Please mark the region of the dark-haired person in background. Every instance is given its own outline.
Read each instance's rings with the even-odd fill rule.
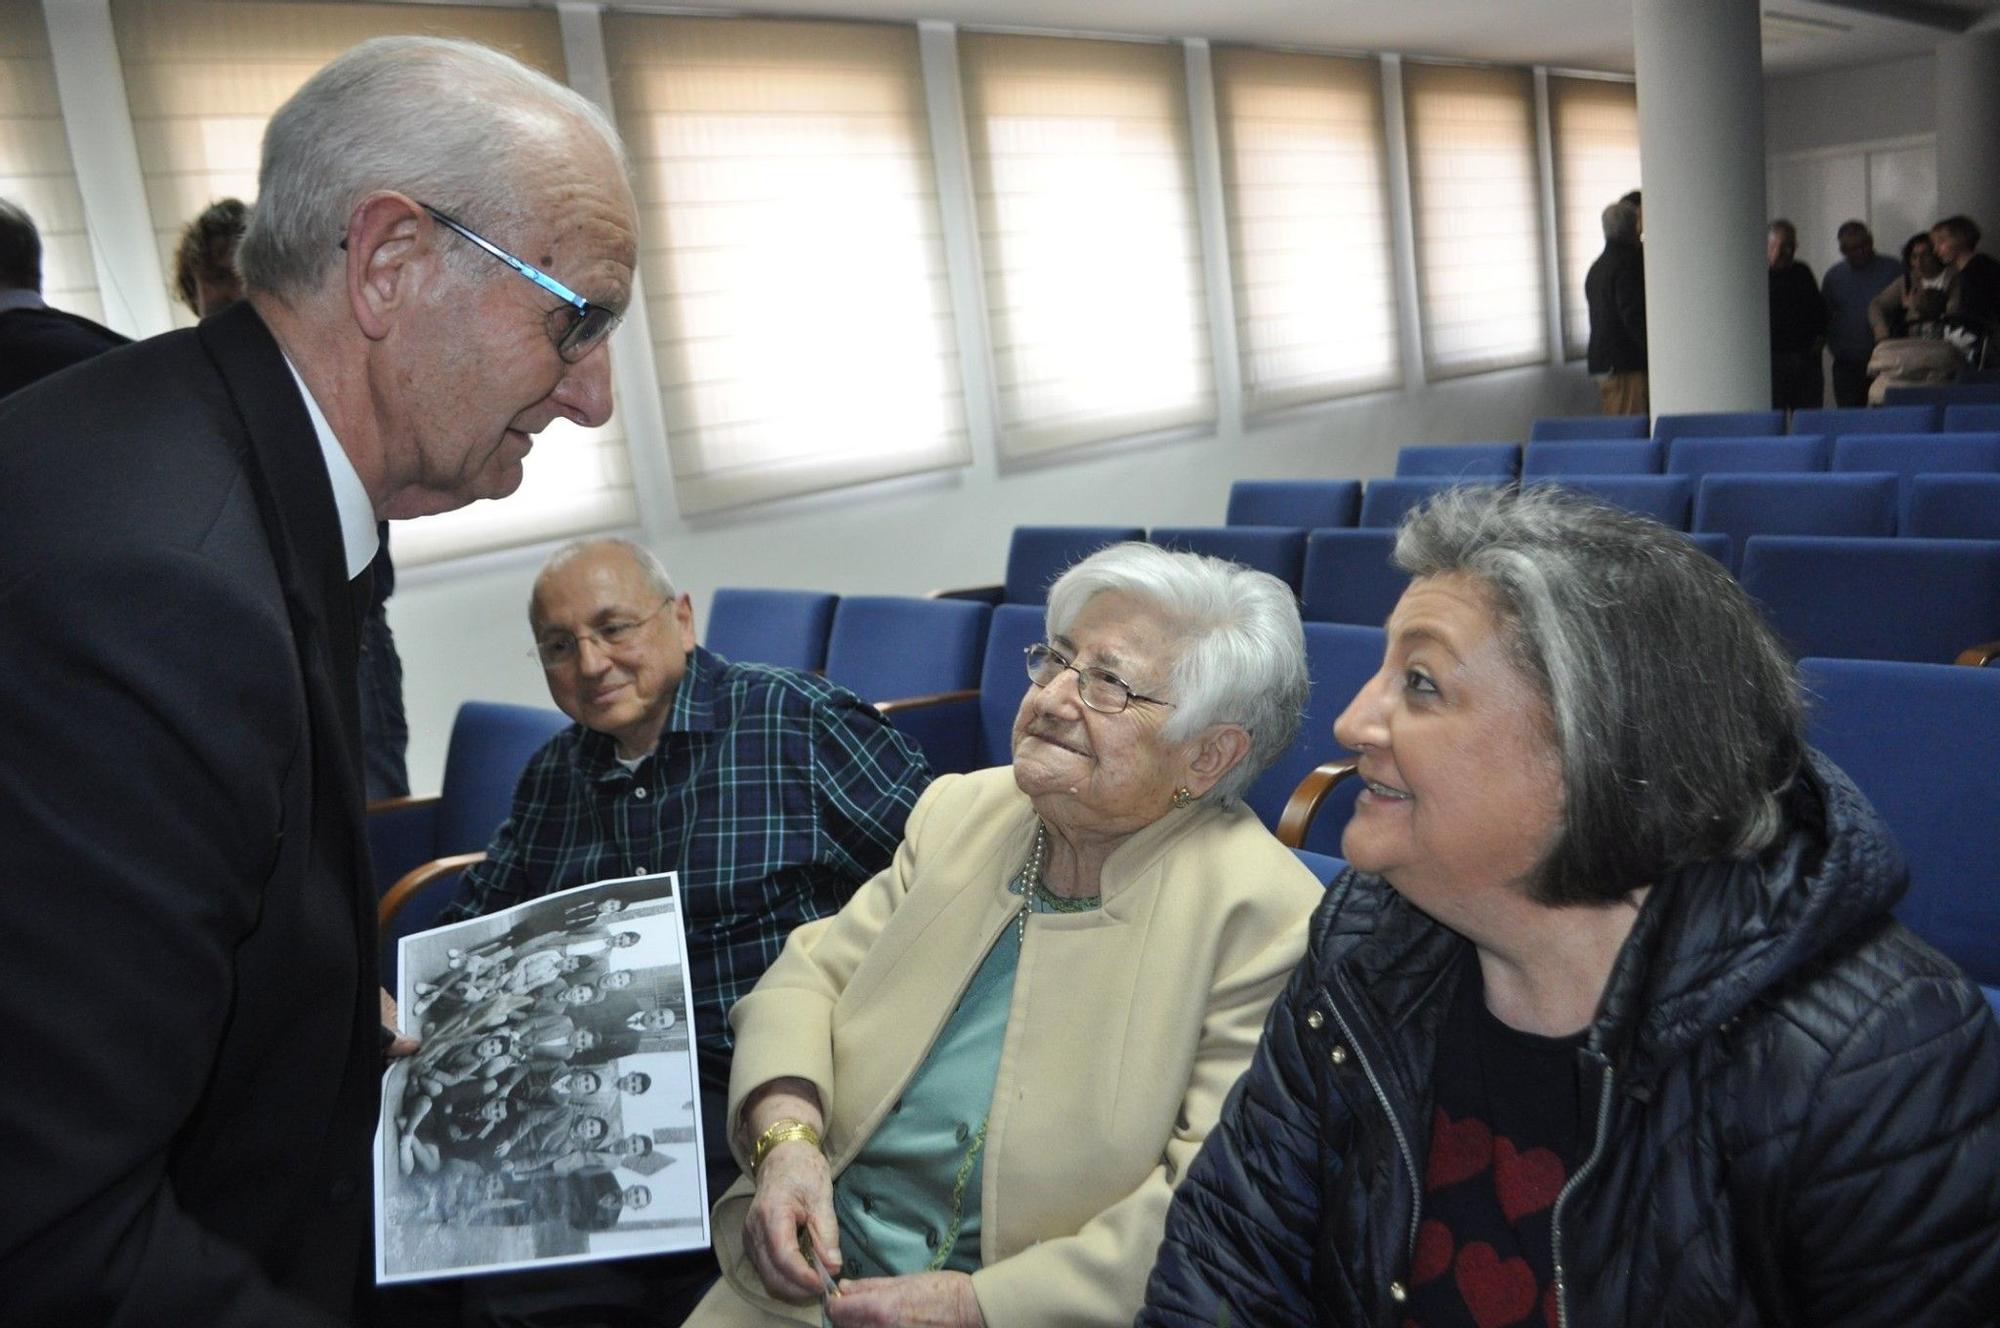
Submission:
[[[37,227],[25,210],[8,200],[0,199],[0,398],[53,373],[130,342],[128,338],[82,316],[48,306],[42,298],[43,247]]]
[[[235,264],[236,250],[249,220],[248,206],[234,197],[217,200],[195,217],[184,227],[175,254],[175,290],[181,302],[198,318],[205,318],[243,297],[243,285]]]
[[[1772,405],[1776,409],[1818,408],[1824,404],[1824,378],[1821,366],[1821,345],[1827,329],[1827,309],[1810,267],[1796,260],[1797,232],[1792,222],[1781,218],[1769,223],[1767,247],[1772,388]]]
[[[1889,833],[1847,777],[1804,744],[1801,688],[1791,662],[1736,581],[1659,524],[1552,490],[1454,490],[1404,522],[1394,559],[1414,579],[1389,620],[1386,659],[1334,726],[1365,784],[1342,843],[1351,864],[1312,919],[1307,957],[1274,1007],[1255,1059],[1176,1194],[1141,1327],[1533,1324],[1952,1328],[1991,1323],[2000,1299],[2000,1026],[1976,985],[1890,915],[1909,878]]]
[[[1870,303],[1882,290],[1895,285],[1904,268],[1894,259],[1876,252],[1871,230],[1860,220],[1850,220],[1838,227],[1837,238],[1843,261],[1829,267],[1822,281],[1822,294],[1829,321],[1828,342],[1832,355],[1832,374],[1835,405],[1842,407],[1861,407],[1868,403],[1868,364],[1876,340],[1869,318]]]
[[[1969,216],[1953,215],[1934,224],[1929,235],[1939,259],[1957,273],[1946,313],[1958,318],[1980,335],[1990,335],[2000,328],[2000,259],[1977,251],[1981,236],[1980,228]]]

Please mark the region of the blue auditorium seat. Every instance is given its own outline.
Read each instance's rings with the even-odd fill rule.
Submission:
[[[1303,849],[1293,849],[1294,854],[1323,884],[1330,885],[1347,867],[1346,861],[1336,856],[1318,853]],[[2000,991],[1989,991],[1989,995],[2000,1005]]]
[[[2000,539],[2000,474],[1946,474],[1919,474],[1909,478],[1901,533],[1908,537],[1941,538]]]
[[[1950,404],[1942,407],[1943,415],[1940,430],[1950,432],[1976,432],[2000,430],[2000,404]]]
[[[1756,535],[1744,544],[1739,580],[1795,655],[1949,663],[1969,648],[2000,639],[2000,541]]]
[[[1381,627],[1408,585],[1408,576],[1390,562],[1397,532],[1392,528],[1321,529],[1309,533],[1301,596],[1303,617],[1308,620]]]
[[[1587,416],[1583,417],[1543,417],[1532,421],[1529,442],[1563,440],[1619,438],[1643,438],[1649,435],[1650,422],[1647,416]]]
[[[1660,415],[1655,422],[1653,436],[1666,444],[1678,437],[1761,436],[1781,434],[1786,431],[1785,413],[1781,410],[1754,410],[1750,411],[1685,413]]]
[[[808,670],[824,668],[827,637],[832,624],[837,596],[817,591],[722,587],[714,592],[702,641],[706,648],[732,661],[758,662]]]
[[[1921,404],[1904,406],[1805,409],[1793,411],[1789,430],[1795,434],[1824,434],[1830,436],[1866,433],[1909,433],[1936,432],[1940,427],[1940,408],[1935,405]]]
[[[1546,442],[1530,442],[1524,451],[1521,475],[1523,481],[1586,474],[1657,474],[1661,472],[1664,447],[1656,438],[1631,439],[1559,440]]]
[[[891,722],[923,747],[934,773],[957,773],[1011,763],[1011,729],[1023,696],[1030,686],[1025,667],[1025,648],[1044,639],[1045,606],[1004,604],[993,607],[973,687],[900,703],[887,708]]]
[[[1353,526],[1360,509],[1362,482],[1350,479],[1325,480],[1238,480],[1231,485],[1226,516],[1228,525],[1277,526],[1304,529]]]
[[[1459,482],[1447,477],[1419,476],[1378,478],[1369,480],[1364,492],[1358,526],[1364,528],[1395,527],[1409,511],[1421,505],[1437,493],[1457,486]],[[1471,481],[1467,483],[1491,483],[1491,479]]]
[[[1159,547],[1222,558],[1275,576],[1297,594],[1301,585],[1307,532],[1303,529],[1263,526],[1240,525],[1217,527],[1155,527],[1148,538]]]
[[[931,707],[907,705],[912,701],[973,691],[978,685],[992,607],[968,600],[883,596],[847,596],[839,602],[828,642],[825,675],[872,704],[921,747],[934,770],[970,769],[972,736],[969,724],[947,718]]]
[[[1723,436],[1725,437],[1683,436],[1668,444],[1665,473],[1700,476],[1715,473],[1818,473],[1828,471],[1833,450],[1832,439],[1825,435]]]
[[[1700,551],[1733,573],[1733,550],[1728,535],[1714,532],[1685,532],[1684,537]]]
[[[1912,886],[1895,911],[1901,920],[1985,985],[2000,985],[2000,857],[1993,852],[1993,829],[2000,792],[2000,670],[1872,660],[1808,658],[1800,665],[1810,701],[1808,739],[1846,772],[1888,824],[1908,863]]]
[[[1796,535],[1890,537],[1896,532],[1897,487],[1893,474],[1808,474],[1794,475],[1727,473],[1703,476],[1697,491],[1693,530],[1726,534],[1732,543],[1732,566],[1741,567],[1745,539],[1757,535]]]
[[[1695,479],[1686,475],[1652,475],[1574,474],[1543,481],[1593,496],[1611,505],[1651,518],[1677,531],[1687,531],[1691,516]]]
[[[1395,474],[1399,477],[1437,477],[1472,480],[1511,481],[1518,475],[1521,446],[1508,442],[1472,442],[1449,444],[1410,444],[1399,449]]]
[[[1893,472],[1899,476],[1899,507],[1906,516],[1910,476],[1921,473],[2000,473],[2000,432],[1977,433],[1883,434],[1844,436],[1835,441],[1832,470],[1836,472],[1855,471]]]
[[[1387,633],[1379,627],[1310,622],[1305,624],[1307,662],[1311,686],[1305,714],[1293,744],[1249,787],[1244,800],[1268,827],[1276,829],[1287,802],[1301,780],[1319,764],[1351,755],[1333,739],[1332,725],[1365,683],[1381,670]],[[1321,809],[1301,847],[1313,852],[1336,855],[1359,783],[1350,779],[1337,786]]]
[[[1001,600],[1006,603],[1045,604],[1048,587],[1070,566],[1102,548],[1115,543],[1144,540],[1143,527],[1083,526],[1016,526],[1013,532]]]

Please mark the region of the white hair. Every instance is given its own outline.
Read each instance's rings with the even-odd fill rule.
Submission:
[[[534,580],[529,603],[530,619],[534,618],[536,598],[542,585],[549,576],[580,555],[601,550],[616,550],[628,557],[641,573],[648,588],[662,599],[670,602],[678,599],[678,593],[663,563],[650,548],[634,540],[619,536],[587,536],[569,541],[558,548],[547,559]]]
[[[338,246],[354,206],[373,190],[394,189],[460,218],[476,230],[506,231],[524,222],[523,189],[572,143],[577,128],[599,136],[622,167],[626,159],[617,132],[603,112],[583,96],[499,51],[470,41],[393,35],[364,41],[320,69],[272,117],[263,140],[258,196],[236,260],[247,287],[283,296],[316,292],[340,265]],[[461,274],[488,260],[471,246],[451,246],[447,260]]]
[[[1175,659],[1168,661],[1173,716],[1161,730],[1161,739],[1178,744],[1216,722],[1240,725],[1250,735],[1251,751],[1212,788],[1214,798],[1227,806],[1291,744],[1300,723],[1309,687],[1302,624],[1291,590],[1273,576],[1222,559],[1129,542],[1108,547],[1070,567],[1050,588],[1045,628],[1051,637],[1063,635],[1095,595],[1115,591],[1154,606],[1182,645]]]

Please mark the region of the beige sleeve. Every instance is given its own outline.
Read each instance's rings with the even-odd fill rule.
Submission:
[[[1129,1325],[1138,1311],[1162,1235],[1171,1193],[1215,1124],[1227,1094],[1249,1064],[1270,1007],[1304,954],[1308,910],[1284,910],[1270,920],[1283,922],[1250,957],[1233,971],[1217,975],[1202,1023],[1199,1046],[1174,1131],[1158,1164],[1135,1190],[1094,1217],[1074,1235],[1045,1241],[972,1274],[974,1289],[988,1328],[1027,1328],[1038,1325]]]

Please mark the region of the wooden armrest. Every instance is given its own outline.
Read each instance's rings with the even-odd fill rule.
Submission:
[[[978,586],[930,590],[924,597],[930,599],[966,599],[997,605],[1004,601],[1005,587],[1001,584],[996,583]]]
[[[366,814],[388,813],[408,809],[432,806],[441,801],[441,793],[427,795],[409,795],[373,800],[366,804]]]
[[[1311,825],[1325,799],[1339,781],[1355,773],[1358,757],[1346,757],[1319,765],[1305,776],[1289,798],[1282,813],[1275,833],[1280,842],[1290,848],[1302,848]]]
[[[403,875],[381,897],[378,903],[378,927],[386,930],[391,920],[409,900],[436,880],[456,873],[485,859],[486,854],[481,851],[446,856],[423,863]]]
[[[1956,659],[1956,664],[1977,667],[1989,666],[1995,659],[2000,658],[2000,640],[1983,643],[1969,648],[1961,652]]]
[[[872,702],[874,706],[885,718],[903,712],[978,699],[980,693],[977,687],[913,697],[908,697]]]

